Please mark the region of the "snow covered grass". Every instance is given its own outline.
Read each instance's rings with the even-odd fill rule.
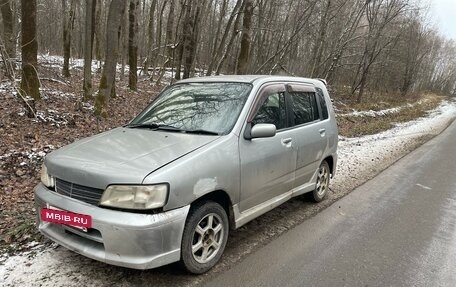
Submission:
[[[456,118],[456,102],[443,101],[436,109],[430,111],[428,115],[409,122],[399,123],[393,128],[376,134],[349,138],[341,136],[338,149],[339,160],[337,170],[337,175],[333,185],[342,184],[347,177],[355,178],[360,177],[367,170],[374,171],[378,171],[382,169],[381,163],[388,162],[393,162],[409,151],[414,148],[413,143],[424,137],[431,137],[436,135],[442,131],[446,127],[448,123]]]
[[[371,110],[373,109],[359,111],[355,109],[352,109],[352,112],[347,113],[343,113],[336,115],[339,117],[372,117],[383,116],[397,113],[407,108],[411,108],[417,105],[421,105],[430,101],[430,99],[426,98],[418,101],[414,103],[409,103],[399,106],[386,109],[376,110]]]
[[[339,133],[344,136],[353,137],[379,133],[392,128],[398,123],[407,122],[420,117],[426,116],[429,111],[435,109],[445,98],[431,95],[413,103],[407,103],[403,105],[389,108],[387,109],[375,110],[355,111],[348,113],[336,115],[339,127]]]

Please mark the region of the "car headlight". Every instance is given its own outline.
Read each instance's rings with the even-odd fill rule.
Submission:
[[[49,188],[53,188],[55,185],[55,179],[51,176],[48,173],[47,168],[43,163],[41,170],[41,181],[43,184],[44,185]]]
[[[100,201],[100,205],[119,208],[142,210],[158,208],[162,207],[165,205],[168,195],[168,184],[159,184],[157,185],[140,185],[136,186],[132,185],[111,185],[105,190]]]

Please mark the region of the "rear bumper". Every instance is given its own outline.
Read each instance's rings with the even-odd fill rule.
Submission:
[[[40,183],[35,189],[35,199],[38,215],[38,228],[41,233],[57,243],[73,251],[93,259],[114,265],[137,269],[149,269],[168,264],[180,260],[180,249],[183,231],[186,219],[190,206],[188,206],[157,214],[140,214],[117,211],[101,208],[58,194],[48,189]],[[47,207],[48,205],[72,212],[92,216],[92,228],[86,233],[68,226],[42,221],[40,217],[41,209]]]

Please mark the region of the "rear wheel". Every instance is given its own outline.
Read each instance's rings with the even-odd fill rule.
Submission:
[[[192,208],[188,217],[184,230],[181,249],[181,256],[183,265],[190,273],[199,274],[206,272],[214,266],[219,260],[224,250],[227,240],[229,227],[227,214],[222,206],[215,202],[208,201],[198,204]]]
[[[330,172],[329,164],[325,161],[323,161],[320,166],[317,172],[317,179],[315,189],[311,194],[312,196],[312,200],[316,202],[319,202],[323,200],[327,194],[329,190]]]

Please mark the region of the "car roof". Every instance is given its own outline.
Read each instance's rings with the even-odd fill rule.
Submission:
[[[180,83],[193,83],[198,82],[196,83],[209,82],[231,82],[250,83],[255,84],[258,82],[282,81],[287,82],[304,82],[316,84],[315,83],[321,84],[323,82],[318,79],[313,79],[300,77],[288,76],[264,75],[219,75],[221,76],[216,76],[198,77],[190,78],[183,80],[177,82]]]

